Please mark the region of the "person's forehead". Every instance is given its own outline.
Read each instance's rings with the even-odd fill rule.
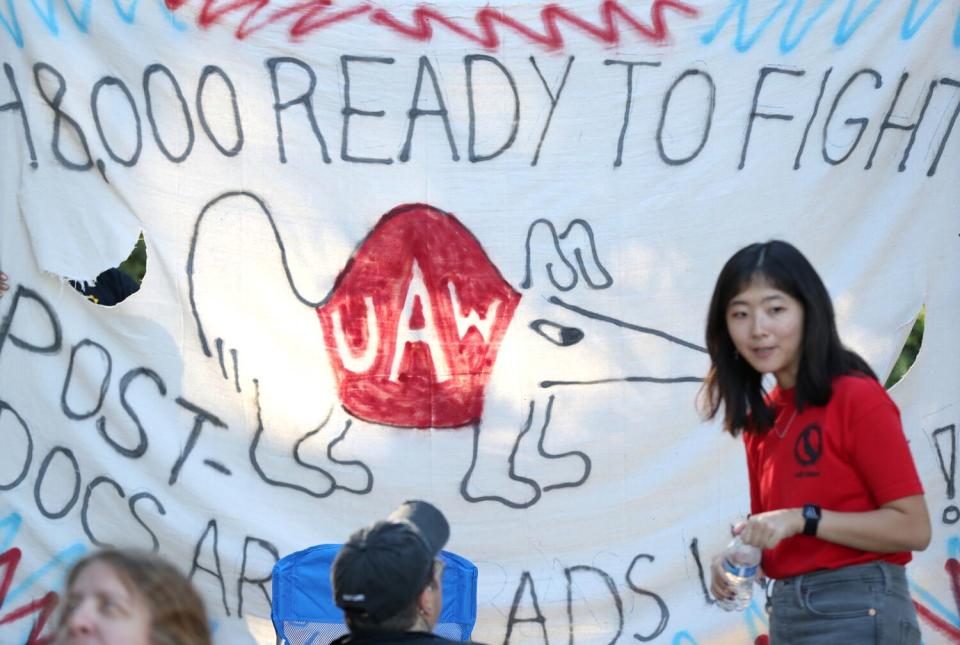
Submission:
[[[90,563],[81,570],[71,587],[71,591],[75,592],[98,593],[108,593],[113,596],[128,597],[132,594],[130,590],[113,566],[105,562],[98,560]]]

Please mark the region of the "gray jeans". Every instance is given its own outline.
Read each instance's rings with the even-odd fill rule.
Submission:
[[[832,570],[822,570],[775,581],[767,603],[770,621],[770,645],[869,645],[916,645],[921,641],[916,613],[910,596],[904,567],[880,561]]]

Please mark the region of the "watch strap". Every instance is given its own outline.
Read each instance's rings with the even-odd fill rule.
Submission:
[[[803,508],[802,514],[804,518],[804,522],[803,535],[810,536],[816,536],[820,519],[821,519],[821,510],[820,506],[813,504],[805,504]]]

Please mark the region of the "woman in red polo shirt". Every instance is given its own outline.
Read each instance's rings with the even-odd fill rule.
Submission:
[[[730,258],[719,275],[709,309],[706,334],[712,364],[701,393],[702,410],[711,419],[723,408],[724,429],[735,437],[743,433],[750,485],[751,517],[734,528],[744,542],[762,548],[764,574],[774,580],[768,604],[771,642],[792,644],[853,643],[919,643],[920,634],[904,571],[912,551],[925,549],[930,539],[930,522],[919,478],[903,432],[898,410],[865,361],[840,343],[829,293],[809,261],[793,246],[781,240],[747,246]],[[717,597],[730,597],[733,592],[715,562],[711,589]],[[777,386],[767,394],[762,384],[765,374],[773,374]]]

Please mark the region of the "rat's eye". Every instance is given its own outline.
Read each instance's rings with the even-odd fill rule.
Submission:
[[[567,347],[575,344],[581,341],[585,337],[583,332],[580,328],[563,326],[548,320],[542,319],[538,319],[530,323],[529,327],[535,332],[550,342],[558,346]]]

